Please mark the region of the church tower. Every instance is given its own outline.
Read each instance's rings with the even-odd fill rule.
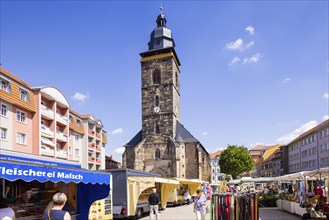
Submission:
[[[157,27],[152,31],[148,45],[149,49],[145,52],[141,53],[141,63],[142,112],[142,137],[148,139],[154,139],[165,141],[169,137],[175,137],[175,126],[176,122],[180,117],[180,73],[179,68],[180,64],[178,58],[174,49],[175,45],[173,37],[170,29],[166,27],[166,19],[162,12],[156,19]]]
[[[142,137],[145,141],[144,146],[145,151],[153,153],[144,153],[144,170],[150,171],[147,167],[154,167],[154,159],[156,159],[156,166],[161,167],[165,166],[168,169],[171,165],[172,156],[173,151],[168,146],[168,139],[175,137],[176,127],[176,121],[179,121],[180,115],[180,64],[174,48],[175,43],[170,29],[165,26],[167,22],[165,17],[162,13],[162,8],[161,12],[156,21],[157,27],[151,33],[148,45],[148,50],[140,54],[141,58],[141,78],[142,100]],[[171,172],[167,172],[166,175],[171,175]]]
[[[142,106],[142,128],[125,146],[125,151],[122,156],[123,160],[123,167],[159,174],[164,177],[175,177],[207,180],[210,176],[210,156],[202,145],[180,122],[180,63],[177,55],[175,51],[175,43],[171,31],[167,26],[167,21],[162,11],[155,21],[157,25],[151,33],[147,51],[140,53],[141,59],[141,84]]]

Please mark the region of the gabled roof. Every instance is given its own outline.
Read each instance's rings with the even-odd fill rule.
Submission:
[[[176,121],[176,135],[175,140],[178,142],[199,142],[183,125],[178,121]]]
[[[218,155],[219,157],[222,152],[223,151],[219,150],[215,152],[210,154],[211,159],[215,159]]]
[[[250,151],[257,151],[266,150],[274,146],[266,146],[258,145],[254,147],[249,150]]]
[[[134,147],[139,144],[142,140],[142,130],[140,130],[125,146],[128,147]]]

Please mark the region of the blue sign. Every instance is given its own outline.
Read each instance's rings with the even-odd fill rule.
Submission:
[[[96,184],[110,184],[110,173],[104,173],[89,171],[73,169],[64,169],[52,167],[48,167],[32,165],[23,164],[6,162],[0,161],[0,178],[4,178],[10,181],[14,181],[20,179],[29,182],[35,180],[42,182],[50,181],[56,183],[60,181],[67,183],[72,182],[77,183],[81,183],[89,184],[87,183]]]
[[[81,168],[81,165],[77,165],[73,164],[64,163],[53,161],[48,161],[36,159],[26,158],[24,157],[12,156],[1,154],[0,155],[0,160],[6,160],[16,162],[20,162],[34,164],[49,166],[55,166],[71,168]]]

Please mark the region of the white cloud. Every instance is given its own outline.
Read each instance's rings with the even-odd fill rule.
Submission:
[[[123,133],[123,129],[122,128],[118,128],[116,130],[115,128],[112,132],[108,132],[112,135],[118,135]]]
[[[229,50],[241,50],[241,49],[243,46],[243,40],[240,38],[238,39],[234,42],[229,42],[231,43],[226,44],[226,49]]]
[[[245,29],[250,35],[254,35],[254,31],[255,31],[254,27],[250,26],[246,27]]]
[[[242,51],[248,49],[254,45],[254,41],[252,41],[246,44],[244,44],[243,40],[240,38],[236,40],[226,44],[225,49],[228,50],[235,51],[237,50]]]
[[[207,136],[208,135],[208,131],[207,133],[206,131],[202,133],[203,136]]]
[[[114,151],[114,153],[119,154],[123,154],[125,150],[125,147],[118,147],[120,148],[116,148]]]
[[[328,99],[329,99],[329,93],[327,92],[323,94],[323,98]]]
[[[234,57],[230,62],[228,65],[230,66],[236,64],[240,62],[240,58],[238,57]]]
[[[324,115],[322,118],[323,121],[325,121],[329,119],[329,115]]]
[[[317,121],[313,120],[304,124],[295,130],[290,133],[283,136],[277,139],[277,143],[286,144],[287,144],[296,138],[300,135],[304,133],[309,130],[318,125]]]
[[[286,84],[290,82],[291,78],[287,77],[289,78],[285,78],[281,83]]]
[[[254,45],[254,41],[252,41],[246,44],[245,45],[243,48],[243,50],[248,49]]]
[[[76,92],[72,97],[73,99],[80,102],[84,102],[88,99],[90,98],[90,94],[88,93],[84,94],[79,92]]]
[[[256,54],[250,57],[245,58],[243,62],[245,64],[252,63],[256,63],[261,59],[263,55],[259,53]]]

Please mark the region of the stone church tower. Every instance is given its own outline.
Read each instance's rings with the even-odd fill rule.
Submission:
[[[170,29],[165,26],[167,22],[165,16],[161,13],[156,19],[157,27],[152,31],[148,45],[148,50],[140,54],[141,58],[141,78],[142,100],[142,129],[130,142],[125,145],[125,151],[123,155],[123,167],[156,173],[166,177],[180,177],[185,178],[209,180],[210,172],[210,156],[201,143],[189,133],[180,122],[180,63],[174,48],[175,43]]]

